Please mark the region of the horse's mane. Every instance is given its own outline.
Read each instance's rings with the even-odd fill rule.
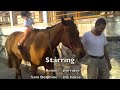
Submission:
[[[52,26],[48,27],[47,27],[44,29],[40,29],[34,28],[33,32],[34,30],[34,32],[45,31],[49,31],[50,28],[50,31],[52,27],[53,28],[58,25],[62,23],[60,22]],[[70,23],[67,24],[70,25],[74,25],[75,29],[76,28],[78,27],[72,22],[70,22],[68,21],[70,20],[66,20]]]
[[[56,26],[60,24],[62,24],[60,23],[62,22],[58,23],[50,27],[46,27],[46,30],[48,30],[55,27]]]
[[[62,22],[59,23],[49,27],[47,27],[44,29],[42,29],[34,28],[33,32],[46,31],[47,29],[47,31],[52,28],[60,24]]]

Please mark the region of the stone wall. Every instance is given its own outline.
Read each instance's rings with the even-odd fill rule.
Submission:
[[[120,40],[116,41],[117,40],[114,41],[110,41],[108,45],[108,51],[110,59],[110,61],[112,65],[112,70],[110,71],[111,75],[111,77],[109,78],[114,79],[120,79]]]
[[[56,73],[58,78],[65,79],[67,79],[72,78],[70,79],[74,78],[72,79],[77,78],[79,79],[82,78],[81,75],[80,67],[81,67],[79,62],[78,59],[74,59],[76,58],[75,54],[73,54],[71,50],[60,43],[59,45],[61,45],[57,47],[60,55],[60,58],[64,59],[63,58],[66,60],[69,59],[69,61],[64,62],[66,61],[54,63],[55,66],[54,66],[57,71]]]

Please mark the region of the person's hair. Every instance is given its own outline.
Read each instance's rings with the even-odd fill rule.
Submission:
[[[101,24],[106,25],[106,23],[105,19],[101,18],[97,19],[97,21],[95,23],[95,27],[101,25]]]
[[[30,17],[30,12],[28,11],[21,11],[21,17]]]

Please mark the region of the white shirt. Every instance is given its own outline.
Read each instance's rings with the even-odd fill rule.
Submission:
[[[97,56],[103,56],[104,54],[104,45],[106,45],[108,43],[104,34],[103,32],[100,36],[95,36],[94,33],[93,35],[91,31],[87,32],[83,35],[83,36],[81,40],[81,41],[83,44],[88,54],[88,55]]]
[[[33,22],[34,24],[34,22],[32,18],[26,18],[28,19],[24,20],[24,26],[26,27],[30,27],[31,29]]]

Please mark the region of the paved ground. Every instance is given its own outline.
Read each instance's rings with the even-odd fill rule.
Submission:
[[[0,79],[15,79],[15,69],[8,68],[7,64],[0,62]],[[31,77],[29,73],[25,71],[24,70],[23,68],[22,71],[23,79],[30,79]],[[22,67],[23,67],[23,66],[22,65]]]
[[[0,57],[0,79],[15,79],[15,68],[8,68],[8,66],[6,60],[4,58]],[[29,65],[31,64],[27,63],[27,67],[23,61],[21,65],[22,66],[20,66],[22,74],[22,78],[25,79],[33,79],[30,77],[32,77],[30,73],[30,69]],[[44,75],[44,67],[38,67],[38,69],[37,73],[39,73],[39,75]],[[24,63],[24,64],[23,65],[23,63]]]

